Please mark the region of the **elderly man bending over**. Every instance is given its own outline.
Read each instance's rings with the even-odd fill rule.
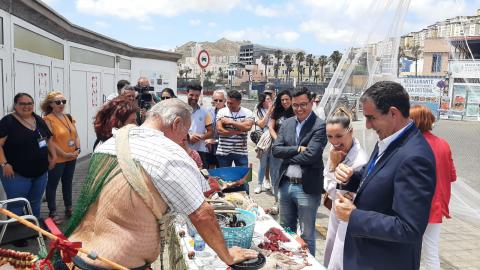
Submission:
[[[131,269],[148,269],[149,265],[157,258],[161,251],[161,244],[166,237],[163,232],[173,230],[171,219],[176,215],[186,215],[206,242],[226,264],[230,265],[258,256],[255,251],[235,247],[227,249],[212,207],[205,202],[203,192],[208,190],[208,185],[192,160],[178,144],[186,137],[190,124],[192,107],[178,99],[170,99],[156,105],[147,113],[145,122],[140,127],[128,126],[118,130],[114,136],[96,149],[91,159],[85,186],[66,232],[72,241],[81,241],[84,248],[95,251],[100,255]],[[104,264],[79,254],[74,260],[74,264],[96,269],[109,268]],[[169,265],[177,270],[181,267]]]

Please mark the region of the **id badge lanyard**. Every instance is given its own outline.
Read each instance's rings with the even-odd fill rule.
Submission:
[[[42,135],[39,128],[37,126],[37,130],[36,130],[39,136],[38,143],[39,148],[41,149],[45,147],[47,147],[47,143],[45,138]]]

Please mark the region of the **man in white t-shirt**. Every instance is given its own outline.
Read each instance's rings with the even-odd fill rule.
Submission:
[[[218,161],[220,167],[231,167],[233,162],[236,166],[247,167],[248,165],[247,135],[254,123],[254,117],[252,111],[240,106],[242,97],[241,93],[236,90],[230,90],[227,94],[227,107],[219,110],[217,114],[217,119],[216,126],[219,136],[219,140],[218,147],[216,152]],[[245,184],[242,189],[248,192],[248,184]]]
[[[205,141],[213,136],[212,122],[212,118],[210,113],[205,109],[201,107],[198,103],[202,90],[202,86],[198,84],[189,84],[187,87],[187,100],[193,111],[191,117],[191,124],[189,129],[189,133],[188,140],[190,148],[196,150],[199,154],[201,158],[204,168],[208,168],[207,154],[208,152]]]

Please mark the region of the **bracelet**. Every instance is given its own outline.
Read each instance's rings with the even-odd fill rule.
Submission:
[[[0,165],[3,169],[7,164],[8,166],[8,162],[3,162],[5,163],[0,164]]]

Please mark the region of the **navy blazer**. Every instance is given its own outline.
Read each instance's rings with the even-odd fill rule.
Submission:
[[[368,165],[378,151],[378,144],[375,148],[369,161],[360,172],[354,174],[346,186],[346,189],[357,192],[354,202],[357,208],[350,214],[344,245],[344,269],[379,269],[400,270],[419,269],[423,234],[428,223],[430,207],[435,188],[436,178],[435,160],[431,148],[415,125],[411,125],[394,141],[387,148],[371,172],[367,175]]]
[[[296,141],[296,128],[297,122],[296,117],[290,117],[283,122],[276,139],[273,144],[272,151],[274,157],[283,159],[280,169],[279,176],[281,180],[289,165],[292,164],[300,165],[302,172],[302,185],[304,193],[319,195],[323,193],[323,169],[324,169],[322,157],[324,148],[327,142],[325,124],[325,122],[319,118],[312,112],[310,116],[304,121],[306,121],[301,129],[298,144]],[[306,150],[300,153],[298,151],[298,146],[305,146]]]

